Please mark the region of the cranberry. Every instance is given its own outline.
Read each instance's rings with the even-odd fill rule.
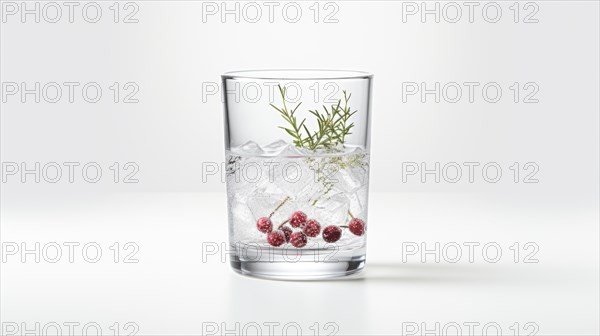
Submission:
[[[307,215],[301,211],[298,211],[294,212],[290,220],[290,224],[294,227],[303,227],[306,223],[307,219]]]
[[[331,225],[324,228],[323,231],[322,235],[324,240],[329,243],[333,243],[337,241],[341,238],[342,231],[339,227],[334,225]]]
[[[365,223],[362,219],[356,218],[351,219],[351,220],[348,225],[349,229],[354,235],[361,236],[364,234],[365,230]]]
[[[312,219],[305,224],[303,231],[307,236],[312,237],[317,237],[321,230],[321,226],[320,225],[316,220]]]
[[[285,238],[286,242],[289,242],[290,240],[290,236],[291,236],[293,232],[292,229],[286,226],[285,226],[281,228],[281,231],[283,231]]]
[[[269,233],[272,231],[273,225],[271,220],[267,217],[262,217],[260,218],[259,218],[256,225],[259,231],[263,232],[264,233]]]
[[[290,242],[294,247],[299,248],[306,246],[307,242],[307,236],[302,232],[294,232],[291,236],[290,238]]]
[[[284,233],[280,230],[276,231],[274,231],[268,234],[267,239],[268,243],[273,246],[278,247],[276,246],[280,246],[286,241]]]

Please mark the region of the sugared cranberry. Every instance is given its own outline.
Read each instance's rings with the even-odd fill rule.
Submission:
[[[290,224],[294,227],[303,227],[306,223],[307,219],[307,215],[301,211],[298,211],[294,212],[290,220]]]
[[[362,219],[356,218],[351,219],[351,220],[348,225],[349,229],[354,235],[361,236],[364,234],[365,230],[365,223]]]
[[[267,217],[262,217],[260,218],[259,218],[256,225],[259,231],[263,232],[264,233],[269,233],[272,231],[273,225],[271,220]]]
[[[286,242],[289,242],[290,240],[290,236],[291,236],[293,232],[292,229],[286,226],[285,226],[281,228],[281,231],[283,231],[285,238]]]
[[[321,226],[320,225],[316,220],[312,219],[305,224],[303,231],[307,236],[312,237],[317,237],[321,230]]]
[[[280,246],[286,241],[284,233],[280,230],[278,230],[272,232],[268,234],[267,239],[268,243],[273,246],[278,247],[276,246]]]
[[[339,227],[334,225],[331,225],[324,228],[323,231],[322,235],[324,240],[329,243],[333,243],[337,241],[341,238],[342,231]]]
[[[293,232],[290,238],[290,242],[294,247],[299,248],[306,246],[307,242],[307,236],[302,232]]]

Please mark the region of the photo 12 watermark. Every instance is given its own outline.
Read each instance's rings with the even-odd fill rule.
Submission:
[[[279,322],[275,321],[267,321],[263,322],[202,322],[201,336],[234,335],[238,336],[261,335],[296,335],[333,336],[338,335],[340,329],[338,324],[334,322],[316,322],[309,324],[292,321]]]
[[[492,321],[481,322],[473,321],[455,321],[439,322],[402,322],[400,335],[405,336],[500,336],[504,335],[511,336],[533,336],[538,335],[540,328],[537,322],[525,322],[503,323]]]
[[[340,250],[340,245],[333,243],[311,241],[301,248],[297,248],[292,245],[286,245],[275,247],[266,243],[248,242],[237,242],[233,244],[222,242],[202,242],[201,249],[202,263],[227,263],[233,260],[240,259],[246,262],[276,262],[297,263],[302,262],[325,263],[339,263],[338,254]]]
[[[21,24],[36,23],[36,24],[43,23],[55,24],[62,23],[82,23],[95,24],[101,22],[107,22],[129,24],[140,23],[140,5],[138,2],[126,1],[101,1],[97,2],[91,1],[20,1],[1,1],[1,17],[2,23],[17,23]]]
[[[223,90],[223,84],[212,81],[202,82],[202,87],[201,94],[203,103],[207,103],[213,99],[220,99],[221,104],[225,101],[225,97],[232,98],[232,101],[238,103],[242,102],[247,103],[276,103],[283,99],[289,103],[295,104],[302,101],[307,102],[330,104],[335,104],[340,100],[340,96],[343,92],[343,88],[336,82],[324,80],[311,82],[279,81],[269,81],[269,80],[258,82],[250,80],[242,82],[236,81],[226,90]],[[280,87],[284,89],[283,94]]]
[[[2,336],[54,336],[58,335],[65,336],[130,336],[141,335],[138,323],[134,322],[126,322],[102,323],[91,321],[84,322],[64,321],[48,321],[44,322],[2,322]]]
[[[18,162],[4,161],[1,165],[1,175],[2,183],[19,183],[23,184],[30,183],[46,183],[51,184],[64,183],[71,184],[78,183],[95,184],[107,179],[113,183],[137,184],[139,182],[138,174],[140,170],[138,163],[134,162],[115,162],[103,164],[94,161],[86,162],[78,162],[74,161],[62,162]]]
[[[83,263],[94,264],[103,262],[107,262],[129,264],[135,264],[139,263],[138,254],[140,247],[136,242],[124,242],[100,243],[92,241],[84,242],[75,241],[61,242],[55,241],[45,242],[5,241],[1,243],[0,256],[2,264],[13,263],[19,263],[23,264],[27,263],[68,264]]]
[[[531,24],[540,22],[540,6],[538,2],[526,1],[502,1],[498,2],[490,1],[423,1],[419,2],[403,1],[401,11],[402,23],[447,23],[451,24],[464,23],[482,23],[494,24],[505,21],[509,22]]]
[[[47,82],[20,82],[8,81],[2,83],[1,98],[3,103],[34,103],[38,104],[43,103],[78,103],[83,102],[92,104],[104,102],[132,104],[140,103],[138,94],[140,90],[139,84],[135,82],[123,82],[101,83],[92,81],[88,82],[69,81],[57,82],[53,81]]]
[[[482,102],[495,104],[505,100],[514,103],[536,104],[540,102],[539,98],[540,84],[531,81],[525,82],[500,83],[493,81],[486,82],[472,81],[465,81],[461,82],[453,81],[447,82],[402,82],[401,91],[402,103],[478,103]]]
[[[401,247],[401,258],[402,263],[418,262],[421,263],[476,263],[481,262],[494,264],[506,260],[513,263],[530,264],[535,264],[539,263],[538,254],[540,250],[540,246],[535,242],[523,242],[501,243],[493,241],[480,242],[476,241],[462,242],[451,241],[449,242],[441,242],[402,242]]]
[[[261,23],[275,23],[292,24],[304,22],[334,24],[340,22],[339,16],[340,6],[338,2],[298,1],[300,2],[274,1],[259,2],[251,1],[226,1],[218,2],[204,1],[202,4],[202,23],[248,23],[252,24]]]
[[[479,162],[471,161],[458,163],[452,161],[450,162],[402,162],[401,167],[401,177],[402,183],[416,182],[425,183],[448,183],[453,184],[463,182],[471,184],[481,182],[493,184],[500,182],[503,178],[508,179],[514,183],[518,183],[535,184],[539,183],[538,175],[540,168],[536,162],[513,162],[509,164],[501,164],[495,161],[485,162]]]

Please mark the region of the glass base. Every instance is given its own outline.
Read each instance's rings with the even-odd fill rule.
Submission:
[[[346,261],[339,260],[335,262],[316,262],[309,261],[287,262],[283,261],[279,262],[260,262],[242,261],[234,257],[231,262],[232,268],[237,272],[244,275],[260,278],[280,280],[322,280],[343,277],[353,275],[358,273],[364,268],[366,260],[364,256],[360,257],[355,257]]]

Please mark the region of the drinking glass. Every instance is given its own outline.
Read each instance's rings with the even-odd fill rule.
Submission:
[[[371,88],[373,76],[365,72],[333,70],[262,70],[228,72],[222,76],[225,132],[226,178],[231,264],[234,270],[246,275],[266,278],[307,280],[346,276],[362,270],[366,260],[366,237],[370,227],[368,220],[368,204]]]

